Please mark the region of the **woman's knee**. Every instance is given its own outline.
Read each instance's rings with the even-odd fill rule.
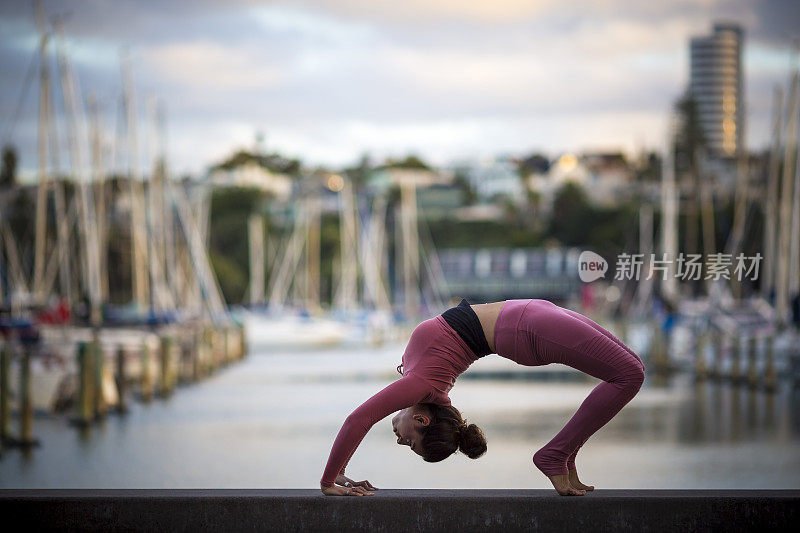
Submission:
[[[644,368],[642,363],[638,360],[638,365],[636,366],[636,370],[627,375],[627,379],[629,386],[637,391],[640,389],[643,384],[644,378]]]

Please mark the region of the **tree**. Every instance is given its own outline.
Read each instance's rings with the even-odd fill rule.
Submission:
[[[4,147],[2,157],[2,168],[0,171],[0,187],[10,187],[16,185],[17,156],[16,149],[12,146],[8,145]]]
[[[581,186],[572,182],[567,182],[556,191],[553,204],[552,214],[547,234],[553,236],[564,245],[571,246],[587,244],[587,229],[593,227],[595,223],[592,214],[592,208],[588,201],[585,191]]]
[[[386,161],[385,168],[401,168],[408,169],[431,170],[431,167],[428,165],[417,156],[412,154],[407,156],[404,160],[397,160],[390,158]]]
[[[685,210],[686,214],[686,234],[685,249],[687,253],[692,254],[698,250],[699,233],[698,220],[701,209],[703,214],[704,244],[707,253],[713,250],[713,228],[714,224],[713,204],[710,198],[706,198],[707,190],[701,181],[702,177],[701,160],[708,146],[707,140],[700,124],[698,105],[691,92],[687,91],[675,104],[675,111],[678,120],[677,129],[675,133],[675,166],[676,176],[682,174],[688,174],[693,188],[693,197],[696,201],[688,201]],[[693,283],[692,290],[696,292],[699,284]]]

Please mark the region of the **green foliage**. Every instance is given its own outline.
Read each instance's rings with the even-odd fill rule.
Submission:
[[[404,160],[398,160],[389,158],[383,168],[401,168],[410,169],[431,170],[431,167],[429,166],[417,156],[413,155],[408,155]]]
[[[8,145],[4,147],[2,155],[2,169],[0,169],[0,187],[9,187],[16,184],[17,154],[13,146]]]
[[[593,224],[593,211],[582,187],[572,182],[567,182],[557,191],[553,201],[552,215],[547,233],[565,245],[570,246],[583,244],[586,238],[586,232]]]
[[[213,249],[209,253],[210,261],[216,275],[225,300],[228,304],[242,302],[245,296],[249,281],[249,275],[248,271],[243,269],[240,263],[235,258],[229,257]]]
[[[5,221],[16,241],[19,248],[20,258],[24,260],[26,256],[26,249],[33,250],[33,246],[35,226],[35,203],[34,199],[35,189],[20,188],[12,191],[13,199],[8,207],[8,211],[5,215]]]
[[[244,297],[249,278],[248,219],[252,212],[260,211],[268,195],[259,189],[249,188],[218,188],[212,192],[210,211],[210,247],[209,251],[225,300],[229,303],[240,303]]]
[[[554,199],[552,216],[545,237],[556,239],[561,245],[585,247],[593,249],[605,256],[615,256],[625,248],[626,243],[631,242],[637,229],[638,219],[637,209],[631,203],[614,208],[601,208],[592,206],[588,201],[585,192],[579,185],[569,182],[558,190]]]
[[[454,178],[455,183],[462,191],[462,200],[464,205],[474,205],[478,198],[477,194],[465,172],[461,171],[456,171]]]
[[[698,151],[706,147],[707,143],[701,127],[697,103],[692,94],[688,92],[675,103],[675,112],[678,118],[678,128],[675,139],[675,150],[676,160],[675,171],[680,172],[695,172],[697,165]]]
[[[514,221],[461,221],[453,219],[437,219],[428,222],[433,241],[437,248],[476,247],[540,246],[542,237],[537,232]]]

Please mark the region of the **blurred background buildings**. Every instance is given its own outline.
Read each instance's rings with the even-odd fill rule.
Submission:
[[[362,395],[388,382],[415,325],[466,298],[472,303],[519,298],[545,298],[593,317],[641,353],[650,377],[640,405],[605,442],[618,449],[640,439],[661,448],[657,459],[639,455],[631,483],[650,483],[664,472],[678,472],[665,486],[705,486],[705,475],[726,486],[785,484],[800,471],[796,384],[800,370],[800,183],[798,139],[797,2],[647,4],[628,2],[523,3],[159,3],[119,2],[69,5],[10,3],[0,7],[0,118],[5,132],[0,195],[0,443],[30,449],[38,432],[65,451],[61,460],[46,447],[28,470],[21,455],[0,458],[0,485],[46,485],[52,471],[65,467],[58,483],[96,484],[119,471],[112,484],[158,483],[159,468],[176,476],[164,482],[212,484],[235,468],[243,485],[264,483],[247,475],[275,473],[278,485],[312,484],[345,411]],[[591,385],[571,369],[510,367],[492,357],[464,374],[526,406],[525,416],[486,404],[483,384],[467,384],[460,400],[490,421],[502,456],[481,471],[481,483],[498,471],[523,484],[510,453],[529,448],[533,419],[542,434],[556,429],[570,410],[556,398],[583,398]],[[762,259],[755,277],[712,278],[708,264],[693,281],[653,275],[655,260],[680,254]],[[121,441],[131,467],[83,473],[86,450],[68,439],[58,423],[70,418],[105,451]],[[588,284],[579,280],[580,252],[593,251],[609,262],[607,275]],[[284,465],[241,465],[268,446],[297,458],[300,479]],[[621,256],[642,255],[640,277],[616,278]],[[137,415],[108,430],[105,415],[130,410]],[[512,380],[570,381],[518,391]],[[147,411],[151,398],[168,399],[179,383],[189,400],[173,399]],[[622,471],[597,453],[598,475]],[[397,459],[397,480],[418,471]],[[383,465],[384,456],[366,454],[362,464]],[[770,463],[771,456],[789,458],[783,470]],[[193,472],[214,463],[227,466],[221,471]],[[733,452],[716,454],[719,443],[732,443]],[[329,402],[312,405],[324,386]],[[233,451],[218,457],[217,441]],[[682,467],[671,459],[686,452]]]

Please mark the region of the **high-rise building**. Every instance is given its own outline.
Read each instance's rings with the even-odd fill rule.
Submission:
[[[691,38],[691,52],[690,91],[696,102],[700,125],[705,137],[711,156],[726,158],[737,156],[743,148],[744,132],[744,107],[742,73],[742,47],[743,31],[741,27],[735,24],[722,24],[718,23],[713,25],[713,33],[708,36]]]

